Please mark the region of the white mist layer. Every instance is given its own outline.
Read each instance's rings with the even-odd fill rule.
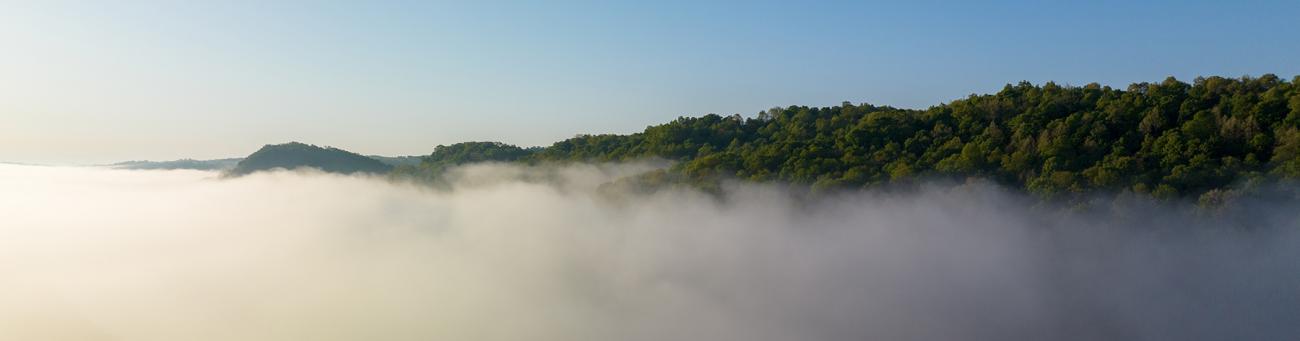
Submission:
[[[548,173],[549,182],[535,182],[537,170],[488,165],[463,168],[449,190],[438,191],[371,178],[284,171],[222,180],[214,173],[187,171],[140,171],[0,165],[0,340],[640,340],[1057,339],[1278,339],[1300,333],[1300,239],[1296,203],[1276,203],[1250,215],[1251,231],[1216,226],[1224,221],[1139,204],[1122,214],[1056,214],[1033,209],[1030,201],[985,185],[890,195],[866,193],[807,203],[771,186],[741,185],[730,189],[726,201],[686,190],[642,194],[601,192],[596,186],[645,167],[625,166],[579,166]]]

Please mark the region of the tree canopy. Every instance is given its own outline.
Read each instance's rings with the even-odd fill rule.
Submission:
[[[1007,85],[996,94],[974,95],[920,111],[846,102],[832,107],[791,106],[763,111],[753,117],[710,115],[684,117],[628,135],[580,135],[541,149],[526,149],[499,143],[471,143],[438,147],[420,167],[435,173],[448,165],[481,161],[531,162],[620,161],[657,157],[678,161],[667,178],[700,183],[730,178],[758,181],[781,181],[821,188],[859,188],[892,183],[906,183],[929,177],[984,178],[1050,198],[1094,191],[1130,191],[1165,198],[1198,196],[1246,181],[1300,176],[1300,77],[1287,81],[1270,74],[1259,77],[1226,78],[1214,77],[1197,78],[1190,85],[1170,77],[1159,83],[1136,83],[1122,90],[1100,85],[1064,86],[1055,83]]]
[[[527,149],[499,142],[463,142],[450,145],[440,145],[435,148],[433,153],[424,157],[418,165],[397,167],[394,171],[394,175],[401,177],[411,177],[427,179],[434,179],[449,167],[462,164],[484,162],[511,162],[518,161],[540,149],[538,148]]]

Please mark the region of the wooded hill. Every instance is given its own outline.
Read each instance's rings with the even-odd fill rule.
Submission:
[[[650,176],[657,181],[688,183],[706,188],[725,178],[805,184],[816,190],[907,183],[926,178],[984,178],[1048,198],[1097,191],[1148,193],[1159,198],[1217,195],[1227,188],[1267,179],[1300,178],[1300,77],[1288,81],[1271,74],[1255,78],[1198,77],[1190,84],[1170,78],[1158,83],[1137,83],[1121,89],[1098,85],[1064,86],[1053,83],[1007,85],[999,93],[971,96],[920,111],[846,102],[832,107],[792,106],[767,110],[752,117],[709,115],[681,118],[628,135],[580,135],[543,148],[526,149],[496,142],[473,142],[439,147],[418,166],[399,167],[395,174],[434,177],[449,165],[481,161],[527,162],[624,161],[655,157],[679,161],[673,168]]]
[[[239,161],[226,175],[231,176],[239,176],[261,171],[280,169],[314,168],[322,171],[345,174],[360,173],[386,173],[392,170],[393,166],[372,158],[336,148],[318,146],[296,142],[267,145]]]

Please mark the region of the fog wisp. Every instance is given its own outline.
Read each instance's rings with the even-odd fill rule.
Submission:
[[[643,165],[580,165],[550,170],[481,164],[456,170],[448,188],[434,189],[377,178],[305,172],[272,172],[225,180],[203,171],[147,171],[0,165],[0,340],[770,340],[1277,339],[1300,335],[1300,204],[1296,200],[1243,203],[1245,208],[1212,215],[1183,207],[1125,198],[1096,211],[1053,209],[992,185],[934,186],[907,193],[862,192],[806,201],[772,185],[732,184],[723,199],[682,188],[649,193],[613,192],[599,185],[649,168]]]

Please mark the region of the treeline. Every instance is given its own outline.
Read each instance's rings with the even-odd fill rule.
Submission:
[[[392,175],[397,177],[412,178],[428,181],[433,181],[449,167],[463,164],[485,162],[512,162],[521,161],[541,150],[543,148],[524,148],[499,142],[464,142],[451,145],[438,145],[430,156],[425,156],[418,165],[410,166],[398,166],[393,170]]]
[[[435,174],[451,164],[481,161],[531,162],[622,161],[658,157],[679,161],[674,167],[653,178],[707,185],[726,178],[804,184],[818,189],[867,187],[885,184],[904,184],[931,177],[984,178],[1050,198],[1095,191],[1131,191],[1163,198],[1218,195],[1227,188],[1260,180],[1300,177],[1300,76],[1288,82],[1272,74],[1256,78],[1197,78],[1191,85],[1171,78],[1158,83],[1138,83],[1121,90],[1093,83],[1079,87],[1048,83],[1038,86],[1025,82],[1005,87],[997,94],[975,95],[921,111],[846,102],[834,107],[791,106],[764,111],[753,117],[709,115],[682,118],[628,135],[582,135],[542,148],[526,149],[498,143],[471,143],[440,147],[420,165],[401,170],[409,174]]]

